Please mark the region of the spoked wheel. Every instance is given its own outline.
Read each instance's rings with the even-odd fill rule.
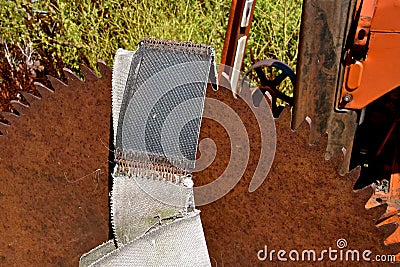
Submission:
[[[280,86],[285,79],[289,78],[293,86],[295,86],[295,74],[291,68],[286,64],[280,61],[273,59],[267,59],[258,62],[251,66],[249,70],[246,72],[244,77],[247,78],[252,71],[254,70],[256,76],[258,89],[253,92],[253,102],[255,106],[258,106],[261,101],[262,97],[268,92],[271,96],[271,106],[273,115],[276,119],[280,114],[285,107],[281,105],[276,101],[279,99],[285,102],[290,106],[294,105],[293,104],[293,97],[290,96],[281,91],[280,90]],[[267,70],[264,72],[265,68]]]

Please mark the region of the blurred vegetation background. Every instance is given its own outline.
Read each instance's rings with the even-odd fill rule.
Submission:
[[[137,0],[133,1],[123,0],[83,0],[77,1],[55,0],[1,0],[0,5],[0,85],[0,108],[17,96],[17,91],[30,91],[34,93],[33,81],[39,81],[48,85],[45,76],[49,74],[62,79],[62,68],[67,67],[79,73],[79,64],[84,64],[92,68],[96,68],[97,59],[102,59],[111,67],[115,53],[118,48],[135,50],[137,42],[147,37],[204,43],[213,46],[216,50],[216,58],[218,63],[225,37],[231,2],[226,0]],[[255,61],[267,58],[275,58],[285,62],[295,69],[302,0],[257,0],[254,17],[250,34],[245,62],[245,68],[253,64],[250,53]]]

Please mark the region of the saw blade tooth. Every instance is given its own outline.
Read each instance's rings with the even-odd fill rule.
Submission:
[[[7,112],[0,112],[0,115],[3,116],[4,119],[11,124],[16,121],[19,117],[19,116],[13,113]]]
[[[53,91],[45,86],[46,85],[40,84],[42,83],[35,82],[34,84],[36,89],[40,94],[42,98],[48,97],[53,93],[55,92]]]
[[[80,70],[81,70],[84,77],[84,80],[87,81],[91,81],[98,80],[99,78],[95,73],[95,72],[91,70],[91,69],[84,65],[80,65]]]
[[[28,111],[29,108],[30,107],[20,102],[15,100],[11,100],[10,102],[14,109],[18,111],[19,114],[26,114],[27,110]]]
[[[39,100],[40,100],[40,98],[36,96],[35,96],[32,94],[25,92],[21,92],[20,94],[22,95],[29,104],[30,105]]]
[[[67,68],[63,68],[63,72],[68,81],[69,86],[71,82],[78,81],[82,81],[74,72]]]
[[[328,139],[328,143],[325,151],[325,155],[324,156],[325,160],[330,160],[335,157],[341,156],[345,157],[346,153],[347,155],[346,151],[344,151],[342,146],[333,145],[330,143],[329,142],[329,134],[327,138]],[[344,175],[348,172],[348,170],[343,174],[340,173],[340,172],[342,168],[339,170],[339,174],[343,176]]]
[[[59,90],[57,89],[61,90],[66,87],[69,86],[60,80],[52,76],[48,75],[47,77],[51,84],[54,89],[55,90]]]
[[[385,225],[394,224],[398,224],[400,221],[399,217],[397,215],[393,215],[393,216],[383,219],[383,220],[375,225],[378,227],[380,227]]]
[[[389,245],[393,244],[400,243],[400,227],[397,227],[395,231],[385,239],[384,243],[385,245]]]
[[[99,70],[102,76],[102,77],[106,77],[111,75],[112,72],[109,66],[102,60],[98,60],[97,63]]]
[[[4,123],[0,122],[0,132],[3,136],[4,135],[8,133],[9,125]]]

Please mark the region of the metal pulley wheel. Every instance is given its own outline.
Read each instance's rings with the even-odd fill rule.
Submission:
[[[250,73],[254,70],[258,81],[257,85],[259,90],[255,90],[253,93],[253,102],[255,106],[258,106],[262,98],[267,91],[271,97],[271,106],[273,115],[276,119],[280,114],[284,108],[281,104],[277,102],[277,98],[285,102],[290,106],[294,105],[293,104],[293,97],[290,96],[281,91],[279,87],[286,78],[289,78],[293,86],[295,86],[295,74],[293,70],[286,64],[280,61],[273,59],[267,59],[258,62],[251,66],[245,74],[244,79],[248,77]],[[264,71],[265,67],[267,68],[265,73]]]

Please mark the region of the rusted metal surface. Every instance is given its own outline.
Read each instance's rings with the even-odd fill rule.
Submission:
[[[367,45],[368,40],[371,27],[371,23],[374,15],[377,3],[377,0],[367,0],[363,1],[359,0],[357,2],[357,10],[356,14],[357,20],[354,22],[358,24],[357,25],[353,42],[354,49],[359,51],[364,50]]]
[[[381,205],[388,204],[385,212],[380,219],[385,220],[395,215],[399,215],[398,214],[400,210],[400,205],[399,201],[400,196],[398,190],[400,187],[400,173],[391,174],[390,181],[386,180],[381,181],[379,184],[373,184],[374,193],[371,197],[366,204],[367,209],[373,208]]]
[[[12,103],[21,115],[17,116],[8,113],[4,114],[10,125],[1,125],[0,131],[4,134],[0,138],[0,206],[2,213],[0,220],[0,266],[77,266],[81,255],[104,241],[108,240],[108,167],[111,96],[111,70],[103,63],[98,63],[102,78],[98,78],[91,70],[81,67],[85,80],[81,80],[67,69],[64,74],[68,79],[68,85],[50,77],[54,92],[40,85],[36,86],[42,98],[25,93],[24,96],[31,106]]]
[[[16,105],[21,117],[5,116],[10,119],[11,126],[2,126],[0,161],[1,174],[0,195],[0,206],[2,210],[0,252],[0,266],[76,266],[80,255],[108,239],[108,171],[107,167],[109,128],[111,71],[103,65],[99,65],[103,76],[100,80],[88,70],[84,68],[85,82],[67,72],[68,86],[52,79],[54,92],[38,86],[42,100],[26,95],[31,107]],[[249,108],[240,100],[234,100],[228,90],[213,91],[208,90],[208,97],[217,98],[232,107],[241,117],[247,129],[251,143],[251,154],[246,171],[238,185],[222,199],[205,206],[201,206],[203,225],[212,262],[222,266],[282,266],[282,262],[259,261],[256,253],[267,245],[270,249],[314,249],[318,251],[335,246],[338,238],[345,238],[352,249],[370,250],[377,254],[396,254],[400,248],[396,245],[388,247],[382,244],[392,226],[375,229],[376,218],[383,212],[382,208],[366,212],[364,205],[371,193],[371,188],[355,194],[351,188],[358,175],[357,170],[344,177],[337,176],[337,168],[342,159],[322,160],[326,142],[324,138],[319,145],[311,147],[307,143],[308,129],[303,124],[297,132],[291,132],[289,111],[285,111],[276,123],[278,138],[277,150],[273,166],[267,180],[253,193],[248,193],[248,185],[258,164],[261,143],[256,120],[249,112]],[[194,174],[196,186],[210,182],[222,173],[230,157],[229,137],[222,126],[211,120],[203,119],[200,138],[212,137],[218,148],[217,158],[209,168]],[[343,262],[320,261],[319,266],[343,266]],[[365,266],[365,262],[351,262],[351,266]],[[298,266],[310,266],[310,262],[300,262]],[[386,266],[380,262],[374,266]]]
[[[304,124],[294,133],[290,128],[290,114],[287,108],[276,122],[278,142],[273,166],[266,180],[255,192],[249,193],[248,186],[256,167],[261,144],[257,124],[247,106],[240,100],[233,100],[229,93],[223,89],[213,93],[210,89],[207,96],[219,99],[234,109],[241,117],[251,140],[251,155],[245,172],[241,180],[233,190],[221,199],[208,205],[199,207],[201,215],[207,243],[213,266],[393,266],[380,262],[345,262],[324,260],[319,262],[284,262],[278,261],[275,254],[273,261],[260,261],[256,254],[267,246],[269,251],[283,249],[288,251],[293,250],[314,249],[319,252],[330,247],[336,250],[336,241],[341,238],[347,239],[349,249],[370,250],[375,254],[396,254],[400,249],[399,245],[387,246],[382,242],[395,227],[391,225],[377,229],[375,225],[376,221],[384,211],[383,207],[371,210],[365,210],[365,203],[372,193],[372,189],[368,188],[356,193],[352,189],[358,175],[357,169],[344,177],[337,174],[337,169],[344,158],[336,157],[329,161],[324,161],[324,151],[327,144],[326,137],[319,144],[311,147],[308,143],[309,128]],[[210,167],[193,175],[196,186],[206,184],[216,179],[227,166],[230,155],[229,137],[222,126],[211,120],[203,119],[200,138],[210,138],[215,142],[218,149],[217,156]]]
[[[399,201],[400,197],[399,193],[400,185],[400,173],[395,173],[391,175],[390,182],[385,180],[379,185],[374,184],[373,186],[374,190],[373,194],[366,204],[366,208],[368,209],[383,205],[387,205],[386,211],[381,217],[377,223],[378,227],[391,224],[400,225],[400,205]],[[400,229],[398,226],[384,241],[385,244],[388,245],[400,243]],[[397,261],[400,261],[400,252],[396,256]]]
[[[400,54],[400,22],[397,17],[400,12],[400,6],[397,0],[379,1],[373,0],[363,1],[357,13],[361,14],[356,17],[354,23],[358,23],[353,42],[349,48],[346,63],[346,70],[344,76],[344,81],[341,90],[341,97],[339,107],[349,109],[361,109],[391,91],[400,86],[400,63],[397,59]],[[351,70],[355,65],[362,65],[362,71],[358,74],[360,80],[356,86],[348,86],[348,81],[352,79]],[[344,96],[351,96],[351,101],[345,101]],[[382,19],[385,15],[385,20]]]
[[[306,0],[303,4],[303,8],[297,69],[297,76],[294,97],[295,101],[293,111],[292,128],[297,129],[308,116],[311,120],[310,142],[315,143],[324,134],[328,133],[328,141],[326,151],[326,159],[331,157],[345,148],[347,153],[340,169],[341,174],[347,173],[349,169],[350,158],[354,135],[357,124],[357,115],[354,111],[339,112],[335,111],[337,85],[341,83],[342,72],[341,65],[342,50],[346,40],[345,36],[352,17],[352,12],[355,2],[354,0],[339,1],[331,0]]]

